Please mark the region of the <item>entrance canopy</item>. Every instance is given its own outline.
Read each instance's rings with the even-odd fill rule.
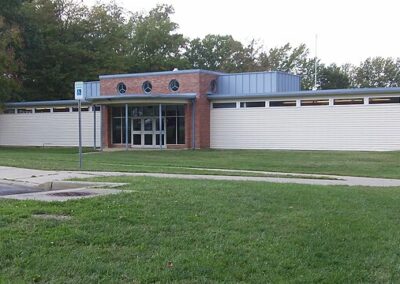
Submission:
[[[138,94],[123,95],[103,96],[87,97],[86,100],[98,105],[120,104],[133,103],[138,104],[145,103],[166,104],[175,103],[173,104],[180,103],[184,103],[188,101],[196,98],[196,93],[186,93],[184,94],[154,94],[150,95]]]

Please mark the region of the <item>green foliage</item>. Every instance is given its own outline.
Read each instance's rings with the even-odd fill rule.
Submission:
[[[306,45],[302,44],[296,47],[293,47],[288,43],[284,45],[285,46],[272,48],[267,51],[263,51],[258,58],[257,61],[260,70],[267,71],[277,71],[288,72],[302,76],[302,89],[311,89],[314,85],[314,65],[315,59],[309,57],[309,50]]]
[[[241,42],[235,40],[232,36],[228,35],[224,36],[220,35],[215,35],[209,34],[202,39],[198,38],[191,40],[188,48],[185,53],[187,59],[192,68],[229,72],[234,72],[243,71],[254,65],[254,58],[251,57],[254,53],[252,44],[246,48],[245,48]]]
[[[400,87],[400,58],[395,59],[391,58],[375,57],[373,58],[369,58],[362,62],[359,67],[354,68],[353,73],[353,78],[355,87]]]
[[[85,62],[86,68],[91,80],[96,80],[99,74],[127,72],[128,68],[127,60],[131,42],[130,38],[131,28],[126,24],[127,20],[127,16],[123,13],[123,8],[114,3],[107,5],[101,4],[93,6],[89,12],[87,18],[84,22],[85,28],[85,33],[82,40],[88,53],[89,57],[87,62]]]
[[[129,24],[131,28],[131,41],[129,53],[130,59],[129,72],[136,72],[159,71],[170,70],[181,67],[183,63],[181,59],[181,55],[186,45],[186,40],[183,35],[176,32],[179,26],[170,20],[170,15],[174,13],[173,7],[168,5],[159,5],[150,11],[148,15],[136,14],[131,17]]]
[[[307,47],[303,44],[299,46],[294,48],[288,43],[284,45],[285,46],[272,48],[267,51],[262,52],[259,57],[259,65],[263,70],[274,71],[290,72],[299,73],[303,72],[303,70],[308,59],[309,51]]]
[[[14,93],[18,90],[19,86],[18,76],[17,73],[20,69],[21,65],[15,57],[15,49],[20,43],[20,34],[19,30],[17,26],[13,24],[8,24],[4,18],[0,15],[0,103],[4,102],[12,98]]]
[[[340,67],[335,64],[332,64],[328,66],[323,65],[319,67],[319,72],[318,77],[319,87],[322,89],[343,89],[351,87],[350,82],[349,74],[343,69],[345,68]]]
[[[0,104],[10,99],[15,99],[15,93],[19,90],[20,84],[18,73],[22,70],[23,66],[22,62],[16,58],[15,51],[22,43],[20,28],[18,21],[20,15],[19,10],[23,0],[10,0],[0,4]]]
[[[6,0],[0,7],[0,101],[19,100],[69,99],[73,97],[73,81],[97,80],[99,74],[160,71],[179,69],[197,68],[227,72],[268,71],[280,71],[293,73],[302,76],[302,89],[312,89],[314,85],[314,64],[316,59],[319,66],[318,82],[321,89],[356,87],[391,87],[400,85],[400,59],[386,58],[369,58],[358,66],[345,65],[340,67],[333,64],[326,66],[318,59],[310,57],[309,50],[305,44],[293,47],[289,43],[282,46],[267,49],[253,40],[248,44],[244,44],[231,36],[210,34],[202,38],[188,39],[178,32],[179,25],[170,19],[175,10],[169,5],[158,5],[147,13],[130,13],[114,2],[107,4],[98,3],[90,7],[78,0]]]
[[[87,9],[78,5],[71,1],[65,0],[50,1],[46,0],[35,0],[24,4],[22,9],[24,17],[23,20],[23,35],[25,42],[25,46],[19,50],[19,55],[24,61],[26,69],[22,74],[24,88],[21,96],[25,100],[51,99],[55,97],[62,99],[67,99],[72,98],[72,94],[73,82],[87,77],[84,63],[89,57],[81,41],[76,39],[84,38],[85,33],[81,19],[85,17],[87,13]]]

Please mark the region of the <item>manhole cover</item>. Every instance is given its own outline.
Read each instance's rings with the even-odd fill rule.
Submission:
[[[86,192],[78,191],[80,192],[62,192],[50,193],[47,195],[55,196],[59,196],[63,197],[64,196],[68,197],[75,196],[85,196],[94,195],[94,193]]]

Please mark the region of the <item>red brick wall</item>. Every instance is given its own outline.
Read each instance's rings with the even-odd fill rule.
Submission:
[[[116,87],[118,83],[123,82],[127,87],[126,94],[144,94],[142,87],[143,82],[150,81],[153,87],[152,94],[170,94],[171,92],[168,87],[171,80],[174,79],[178,80],[180,84],[179,90],[175,93],[196,93],[199,80],[199,73],[189,73],[191,74],[161,75],[154,76],[132,77],[120,78],[100,79],[100,93],[102,96],[107,95],[118,95]]]
[[[185,144],[188,149],[192,148],[192,103],[191,102],[187,104],[186,104],[184,109],[185,117]]]
[[[103,133],[102,139],[103,147],[107,148],[111,146],[111,134],[110,115],[110,111],[109,107],[103,105],[101,110],[102,112],[102,132],[103,130],[102,135]]]
[[[204,73],[200,73],[199,80],[198,91],[198,95],[196,98],[196,119],[195,117],[196,123],[196,148],[210,148],[210,103],[207,97],[207,94],[210,90],[210,82],[218,77],[216,75]]]
[[[196,93],[196,99],[195,124],[196,148],[209,148],[210,144],[210,104],[206,94],[209,92],[210,84],[212,80],[216,79],[217,75],[201,72],[195,72],[187,74],[173,74],[150,76],[118,78],[100,79],[101,96],[118,95],[116,87],[118,83],[122,82],[127,86],[127,90],[126,94],[143,94],[142,87],[143,82],[149,80],[152,84],[152,94],[172,94],[168,87],[169,83],[172,79],[177,79],[180,85],[179,89],[176,93]],[[192,103],[189,101],[185,107],[185,144],[186,148],[192,148]],[[111,146],[110,141],[110,128],[109,110],[103,117],[104,128],[103,135],[103,142],[105,147]]]

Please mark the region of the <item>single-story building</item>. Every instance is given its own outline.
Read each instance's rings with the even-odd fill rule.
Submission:
[[[204,148],[233,149],[288,149],[311,150],[360,150],[377,151],[400,150],[400,88],[374,88],[300,91],[300,76],[279,72],[253,72],[232,74],[202,70],[175,70],[163,72],[107,75],[100,75],[97,82],[76,82],[75,92],[82,95],[82,138],[83,146],[102,148],[122,147],[129,148],[156,148],[179,149]],[[7,103],[0,117],[0,145],[37,146],[78,146],[78,109],[76,100]]]

